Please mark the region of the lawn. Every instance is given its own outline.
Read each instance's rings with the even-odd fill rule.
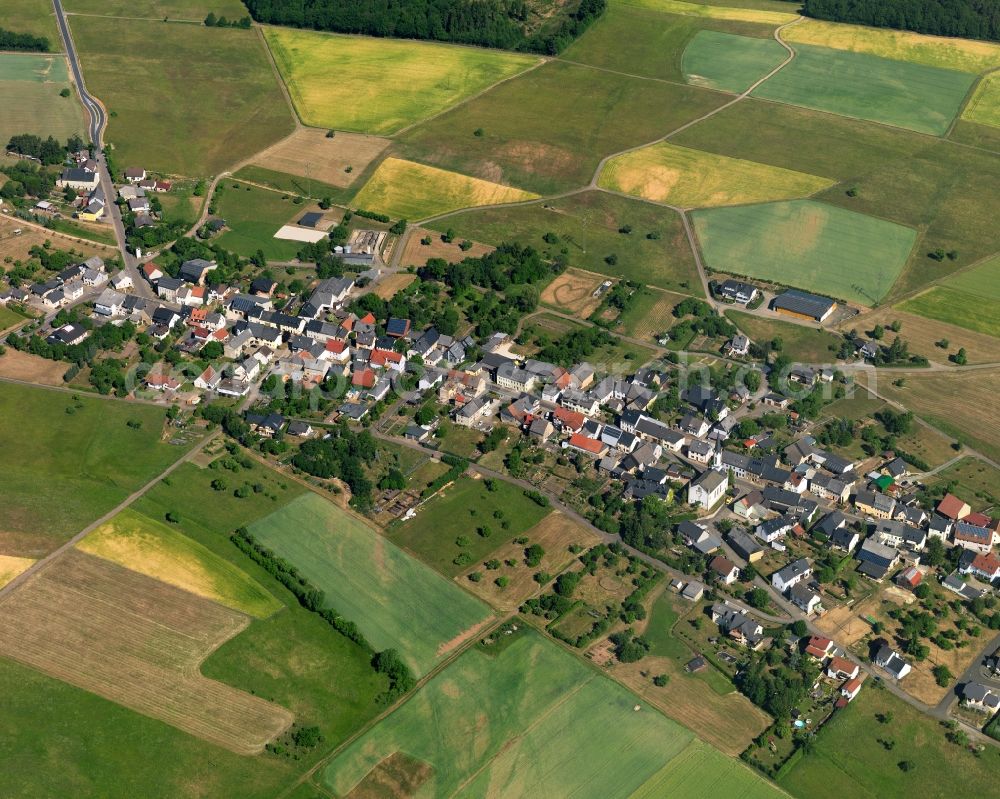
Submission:
[[[744,312],[728,310],[724,313],[753,341],[757,343],[769,342],[778,337],[782,342],[782,353],[798,362],[813,363],[832,363],[836,358],[842,338],[826,329],[760,317]]]
[[[418,220],[473,206],[521,202],[536,198],[535,194],[484,180],[396,158],[388,158],[381,163],[373,175],[356,196],[352,204],[358,207],[386,214],[393,218]]]
[[[131,509],[126,509],[83,539],[76,547],[81,550],[256,617],[267,617],[282,607],[281,603],[246,574],[195,541],[162,522],[150,518]]]
[[[4,28],[19,33],[26,33],[44,37],[48,39],[50,52],[63,52],[62,42],[55,19],[52,3],[47,0],[5,0],[3,10]]]
[[[679,618],[668,589],[660,594],[653,603],[650,609],[649,620],[643,635],[650,644],[650,655],[678,659],[691,658],[691,650],[672,634],[672,628]]]
[[[383,772],[403,765],[410,794],[432,797],[459,796],[524,796],[627,797],[693,741],[690,733],[649,708],[634,712],[636,697],[532,631],[519,631],[517,639],[493,656],[479,648],[467,652],[386,719],[345,748],[317,775],[325,787],[343,797],[361,783],[358,796]],[[405,764],[385,762],[391,755],[406,752]],[[614,735],[596,735],[594,730],[614,730]]]
[[[902,404],[947,434],[981,451],[990,458],[1000,459],[1000,429],[995,423],[996,396],[1000,388],[1000,370],[986,369],[968,372],[917,374],[909,375],[901,387],[884,380],[879,381],[878,388],[879,393]]]
[[[619,72],[680,82],[684,80],[682,55],[690,41],[708,31],[741,34],[746,37],[770,38],[774,29],[774,25],[666,13],[621,2],[612,2],[602,16],[591,25],[587,32],[562,53],[561,58]],[[629,47],[619,46],[622,41],[628,41]]]
[[[735,159],[664,142],[614,157],[608,162],[600,177],[599,184],[603,187],[642,198],[685,208],[712,207],[807,197],[833,184],[832,180],[739,159]]]
[[[984,41],[918,34],[910,31],[868,27],[810,19],[784,30],[781,37],[789,43],[814,45],[879,56],[884,58],[976,74],[1000,65],[1000,44]]]
[[[795,46],[797,54],[793,62],[752,92],[754,96],[935,135],[944,135],[960,109],[975,77],[967,73],[909,62],[896,61],[872,55],[801,44]]]
[[[0,310],[0,331],[5,331],[12,327],[25,321],[28,317],[11,307],[3,306]]]
[[[560,199],[518,208],[474,210],[453,216],[431,226],[441,230],[452,227],[458,237],[496,245],[511,241],[532,245],[547,257],[562,255],[568,264],[589,271],[687,293],[702,294],[692,254],[679,215],[672,210],[640,201],[596,191],[591,191]],[[557,238],[551,245],[543,239],[549,232]],[[631,228],[631,234],[619,232],[627,226]]]
[[[255,30],[223,29],[171,23],[74,16],[70,25],[90,91],[103,101],[110,113],[107,137],[115,146],[115,161],[123,167],[134,165],[170,174],[197,177],[212,175],[257,152],[291,132],[294,123],[259,34]]]
[[[0,383],[0,436],[4,479],[0,488],[0,499],[4,508],[4,521],[0,539],[0,553],[37,557],[45,554],[108,511],[184,454],[188,447],[162,442],[164,408],[73,395],[46,389]],[[129,421],[139,422],[139,430],[127,425]]]
[[[927,481],[928,487],[939,485],[949,486],[954,483],[953,493],[967,501],[974,511],[986,511],[995,507],[1000,499],[1000,470],[975,458],[967,457],[939,472]]]
[[[691,84],[737,93],[741,93],[788,58],[788,52],[773,38],[764,39],[705,30],[696,34],[684,50],[681,63],[685,79]]]
[[[992,336],[1000,336],[1000,330],[996,321],[1000,312],[1000,299],[990,297],[951,288],[946,286],[936,285],[912,298],[906,300],[898,306],[902,310]]]
[[[489,616],[484,605],[396,547],[362,521],[310,492],[248,528],[258,541],[295,565],[308,580],[325,592],[329,605],[357,624],[375,649],[396,648],[417,674],[425,674],[448,653],[476,631]]]
[[[537,524],[549,511],[525,496],[522,488],[500,480],[493,480],[494,491],[489,491],[485,480],[461,477],[457,481],[436,495],[419,509],[415,517],[389,530],[390,538],[445,575],[452,577],[466,570],[467,566],[486,559],[495,549]]]
[[[981,759],[946,741],[940,723],[904,703],[885,690],[879,690],[869,681],[856,699],[821,729],[817,736],[814,754],[806,755],[780,781],[780,786],[797,796],[830,799],[848,796],[862,799],[909,795],[916,791],[929,799],[944,799],[958,794],[983,797],[996,795],[996,754],[989,747]],[[917,765],[915,771],[905,772],[896,765],[903,760],[912,760]],[[890,725],[880,725],[875,716],[891,712],[893,719]],[[895,746],[889,752],[878,740],[887,737],[895,741]],[[935,775],[948,775],[946,779],[935,779]]]
[[[0,144],[5,145],[14,134],[31,133],[45,137],[52,135],[62,143],[72,134],[84,134],[85,126],[84,117],[75,89],[69,79],[65,56],[21,53],[0,53],[0,94],[3,98],[4,111],[0,118]],[[71,91],[70,97],[61,97],[60,92],[67,89]]]
[[[635,78],[561,62],[549,62],[401,135],[401,154],[416,161],[545,194],[581,187],[589,182],[602,156],[655,140],[679,126],[721,105],[727,96],[709,90]]]
[[[804,200],[695,211],[692,216],[704,258],[709,268],[767,280],[867,305],[874,305],[889,291],[905,264],[916,239],[916,230],[820,202]]]
[[[970,121],[995,127],[1000,127],[1000,73],[995,72],[988,75],[983,76],[972,97],[963,109],[962,118]]]
[[[436,43],[335,35],[309,31],[267,27],[265,36],[303,122],[312,126],[378,134],[390,134],[447,109],[463,100],[538,63],[537,57],[483,49]],[[394,88],[390,93],[384,90],[389,84]]]
[[[217,240],[220,246],[244,256],[251,256],[260,248],[268,260],[292,260],[302,247],[302,243],[274,238],[274,234],[282,226],[299,218],[307,209],[304,204],[294,204],[292,196],[271,190],[228,180],[219,183],[216,193],[217,215],[226,221],[227,229]]]

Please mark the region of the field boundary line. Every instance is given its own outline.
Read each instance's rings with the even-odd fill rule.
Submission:
[[[261,42],[267,55],[274,76],[286,101],[295,123],[295,128],[291,134],[280,141],[291,137],[298,130],[306,126],[302,120],[294,103],[287,85],[281,74],[262,27],[258,25],[254,25],[254,29],[258,38]],[[273,144],[260,153],[263,153],[277,145]]]
[[[195,24],[199,26],[204,25],[203,20],[180,18],[126,16],[81,12],[65,11],[66,17],[73,16],[87,17],[136,21],[145,21],[158,22],[166,24]]]

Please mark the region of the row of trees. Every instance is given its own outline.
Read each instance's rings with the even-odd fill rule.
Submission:
[[[916,31],[927,34],[993,40],[1000,40],[1000,0],[805,0],[804,13],[809,16],[825,20]]]
[[[61,145],[55,138],[50,135],[44,139],[40,136],[28,133],[12,135],[6,146],[7,151],[29,156],[37,159],[46,165],[53,165],[62,163],[66,158],[68,153],[76,152],[84,148],[85,144],[82,138],[77,135],[70,136],[65,146]],[[4,49],[0,43],[0,49]]]
[[[259,22],[375,36],[436,40],[516,50],[557,54],[577,37],[605,10],[606,0],[581,0],[576,10],[545,21],[544,30],[532,31],[532,8],[530,0],[408,0],[404,4],[394,0],[370,0],[362,4],[354,0],[303,0],[295,4],[282,0],[246,0],[246,4],[254,19]]]
[[[49,41],[46,37],[35,36],[27,33],[19,33],[0,28],[0,50],[7,50],[41,52],[48,52],[50,48]]]

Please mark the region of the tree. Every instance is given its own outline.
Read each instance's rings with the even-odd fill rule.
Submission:
[[[768,592],[764,589],[760,587],[756,587],[748,591],[745,598],[748,604],[755,608],[760,609],[766,608],[769,602]]]
[[[414,417],[416,424],[423,426],[431,423],[435,417],[435,413],[432,407],[428,405],[425,405],[418,409]]]
[[[883,325],[877,324],[871,332],[872,338],[876,340],[881,340],[884,336],[884,330]]]
[[[398,468],[392,467],[388,471],[380,480],[378,485],[380,489],[387,490],[403,490],[406,486],[406,480],[404,475]]]
[[[176,524],[180,522],[180,517],[176,512],[172,511],[168,511],[165,515],[166,521],[173,524]]]
[[[916,767],[913,761],[906,760],[902,760],[897,764],[899,769],[904,772],[908,772],[913,770]]]
[[[798,619],[791,626],[792,633],[800,638],[806,635],[808,631],[808,626],[804,620]]]
[[[214,27],[218,25],[218,20],[214,12],[209,12],[204,20],[204,25],[208,27]]]
[[[404,233],[406,229],[408,224],[406,219],[400,219],[392,225],[389,229],[389,233],[396,235],[400,235]]]
[[[201,356],[209,360],[215,360],[221,358],[224,353],[224,347],[221,341],[213,340],[205,344],[200,351]]]
[[[951,360],[958,365],[967,365],[967,354],[964,347],[959,349],[957,353],[951,356]]]
[[[543,556],[545,555],[545,551],[543,547],[538,544],[532,544],[525,549],[525,561],[526,565],[533,568],[539,565]]]
[[[946,687],[950,684],[954,677],[949,668],[943,664],[939,664],[932,669],[935,680],[938,686],[942,687]]]

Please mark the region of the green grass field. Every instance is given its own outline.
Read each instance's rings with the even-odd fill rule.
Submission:
[[[207,598],[255,617],[267,617],[282,607],[281,603],[246,574],[195,541],[163,523],[128,508],[90,534],[77,545],[78,549]]]
[[[381,760],[401,751],[419,763],[411,763],[410,774],[420,762],[430,767],[418,795],[429,797],[462,796],[526,796],[628,797],[690,743],[693,734],[647,707],[635,713],[636,697],[534,632],[523,631],[519,638],[492,656],[478,649],[468,651],[414,695],[406,704],[339,753],[318,775],[323,785],[341,797],[347,795]],[[599,729],[614,730],[614,735],[596,735]]]
[[[459,237],[496,245],[510,240],[532,245],[550,257],[562,254],[571,266],[683,292],[701,294],[701,288],[693,258],[679,215],[669,209],[636,200],[596,191],[591,191],[560,199],[518,208],[474,210],[452,216],[431,226],[437,229],[453,228]],[[557,243],[550,245],[542,237],[551,232],[558,237]],[[633,232],[625,235],[618,230],[630,224]],[[617,261],[612,266],[605,259],[614,255]]]
[[[690,651],[671,631],[678,618],[678,614],[674,608],[669,593],[663,592],[653,603],[650,609],[650,615],[647,627],[643,635],[651,643],[650,654],[656,656],[668,657],[680,659],[690,654]]]
[[[996,321],[1000,312],[1000,300],[942,286],[933,286],[928,290],[902,302],[897,307],[906,311],[978,332],[1000,337],[1000,330]]]
[[[5,306],[0,309],[0,331],[5,331],[18,324],[25,321],[27,317],[10,307]]]
[[[237,179],[257,183],[280,191],[302,196],[318,199],[329,197],[335,201],[342,202],[354,194],[360,182],[353,184],[348,190],[287,173],[277,171],[254,165],[250,165],[242,168],[233,175]]]
[[[989,747],[980,759],[944,739],[945,731],[937,720],[929,718],[884,690],[878,690],[869,681],[856,699],[820,730],[813,755],[807,755],[780,780],[780,786],[796,796],[829,799],[849,796],[861,799],[909,795],[916,790],[929,799],[944,799],[958,794],[983,797],[996,795],[996,754]],[[893,719],[888,729],[876,720],[876,714],[891,712]],[[904,772],[896,765],[903,760],[913,760],[917,766],[914,771]],[[888,736],[896,743],[890,752],[877,741]],[[947,775],[947,779],[935,779],[934,775]]]
[[[0,485],[0,500],[4,508],[4,521],[0,538],[0,553],[35,557],[46,553],[112,508],[185,453],[187,447],[160,442],[166,410],[155,407],[67,394],[62,392],[5,383],[0,385],[0,428],[4,445],[0,459],[5,477]],[[141,422],[140,430],[126,426],[129,420]]]
[[[371,178],[358,193],[353,204],[358,207],[387,214],[396,219],[418,220],[473,206],[512,203],[535,199],[537,195],[511,187],[424,165],[395,158],[388,158],[381,163]]]
[[[723,206],[807,197],[829,187],[832,182],[828,179],[679,146],[664,142],[659,143],[618,156],[608,161],[598,183],[603,187],[651,200],[686,208]]]
[[[499,86],[465,104],[419,126],[400,136],[401,155],[416,161],[545,194],[587,185],[602,156],[648,142],[724,103],[726,96],[707,90],[629,77],[554,61]]]
[[[684,50],[681,63],[685,79],[691,84],[737,93],[743,92],[787,58],[788,53],[777,41],[704,30],[697,33]]]
[[[537,63],[538,58],[498,51],[425,42],[334,35],[301,30],[267,27],[265,36],[302,120],[308,125],[369,133],[389,134],[440,112],[504,79],[511,77]],[[387,84],[394,87],[392,93],[384,90]]]
[[[217,17],[225,16],[230,21],[239,19],[248,15],[246,7],[238,0],[143,0],[139,2],[132,0],[67,0],[64,4],[66,11],[81,14],[97,14],[121,17],[141,17],[162,20],[166,17],[172,20],[186,20],[201,23],[209,12],[215,13]]]
[[[257,152],[291,132],[294,122],[258,33],[252,30],[220,29],[181,24],[75,16],[71,18],[72,31],[89,89],[104,102],[110,112],[107,139],[114,144],[116,163],[195,177],[212,175]]]
[[[944,281],[944,285],[950,288],[967,292],[978,298],[989,298],[995,300],[1000,300],[1000,255],[986,261],[969,270],[953,276]]]
[[[250,525],[250,531],[260,542],[291,562],[320,589],[324,590],[331,606],[358,625],[375,649],[396,648],[418,674],[424,674],[445,656],[455,642],[490,615],[484,605],[396,547],[363,522],[310,492],[269,516]]]
[[[692,215],[702,251],[708,266],[719,271],[727,271],[772,281],[871,306],[887,294],[905,264],[916,238],[915,230],[826,204],[805,200],[695,211]]]
[[[818,363],[833,362],[840,347],[841,338],[828,330],[777,320],[763,318],[742,312],[727,310],[724,314],[755,342],[760,343],[780,338],[783,343],[782,352],[796,361],[810,363]]]
[[[502,481],[494,481],[495,491],[489,491],[483,480],[462,477],[422,506],[414,518],[390,529],[389,534],[392,540],[414,553],[422,560],[449,577],[459,574],[475,563],[484,560],[498,547],[536,524],[550,511],[524,496],[523,489]],[[462,564],[456,564],[452,561],[463,551],[472,559]],[[481,527],[488,528],[490,534],[487,538],[476,532]],[[469,542],[460,546],[455,541],[463,535]],[[505,520],[509,524],[505,530],[502,525]],[[502,518],[494,516],[499,512]]]
[[[67,62],[63,55],[20,54],[0,53],[0,94],[3,98],[4,111],[0,118],[0,144],[5,145],[14,134],[31,133],[44,137],[51,135],[63,142],[71,135],[84,133],[85,124],[81,106],[68,74]],[[60,91],[70,89],[70,97],[60,97]]]
[[[3,10],[4,28],[18,33],[27,33],[47,38],[49,43],[49,52],[63,52],[63,46],[55,19],[53,5],[47,0],[5,0]]]
[[[774,30],[773,25],[680,15],[613,1],[601,17],[560,56],[564,59],[625,73],[680,82],[684,80],[682,57],[693,38],[697,39],[707,32],[722,32],[750,37],[769,38]],[[620,46],[625,40],[629,43],[627,47]]]
[[[224,189],[217,193],[217,215],[225,220],[228,228],[217,240],[220,246],[244,256],[252,256],[259,248],[269,260],[292,260],[303,246],[301,242],[283,240],[274,238],[274,233],[283,225],[293,221],[305,212],[305,205],[295,205],[292,196],[226,179],[218,185]]]
[[[873,121],[935,135],[944,135],[957,114],[975,78],[967,73],[901,61],[895,61],[864,53],[857,53],[810,45],[796,45],[797,58],[753,92],[754,96],[865,120]]]
[[[774,25],[784,24],[795,20],[794,7],[787,4],[753,0],[738,0],[734,3],[727,0],[715,0],[711,2],[688,2],[688,0],[618,0],[626,4],[705,19],[752,21]]]
[[[962,119],[994,127],[1000,127],[1000,73],[994,72],[983,77],[962,113]]]
[[[927,480],[928,487],[932,486],[956,484],[952,492],[961,497],[976,511],[988,512],[1000,499],[1000,470],[978,459],[967,457],[944,469]]]

